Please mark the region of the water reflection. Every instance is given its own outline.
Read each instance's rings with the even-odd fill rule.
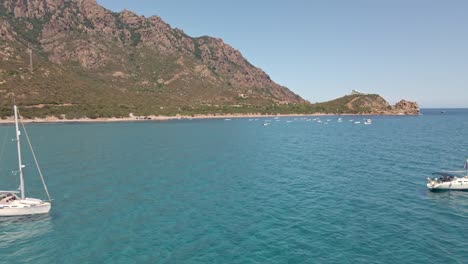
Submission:
[[[52,220],[50,215],[47,214],[45,215],[22,216],[16,217],[0,217],[0,248],[7,248],[18,243],[26,243],[30,241],[35,240],[51,232],[53,228],[51,219]]]
[[[464,214],[468,214],[468,191],[440,191],[434,192],[428,191],[426,196],[430,201],[434,203],[434,205],[445,207],[449,207],[459,212]]]

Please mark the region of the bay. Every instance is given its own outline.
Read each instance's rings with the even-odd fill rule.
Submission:
[[[258,121],[246,119],[188,120],[161,122],[71,124],[27,124],[28,130],[54,200],[51,213],[42,217],[0,218],[0,258],[3,263],[465,263],[468,256],[468,192],[431,193],[426,189],[425,180],[434,171],[445,169],[461,169],[468,154],[468,109],[432,110],[426,109],[421,116],[372,116],[373,125],[354,124],[368,117],[356,116],[342,116],[343,122],[337,122],[338,116],[320,117],[322,124],[303,117],[262,118]],[[14,172],[17,166],[12,126],[0,126],[0,189],[15,189],[19,184]],[[26,190],[30,197],[45,197],[30,155],[25,148]]]

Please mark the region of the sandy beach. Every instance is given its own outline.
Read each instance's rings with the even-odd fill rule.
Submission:
[[[111,122],[138,122],[159,121],[182,120],[205,119],[228,119],[251,118],[287,117],[301,117],[308,116],[312,117],[323,116],[373,116],[378,115],[393,116],[397,114],[337,114],[316,113],[312,114],[281,114],[273,115],[251,114],[238,114],[216,115],[198,115],[188,116],[184,115],[168,116],[132,116],[120,118],[97,118],[93,119],[89,118],[69,119],[61,119],[53,116],[44,118],[24,119],[20,120],[24,123],[88,123]],[[0,124],[14,124],[14,119],[12,116],[5,119],[0,119]]]

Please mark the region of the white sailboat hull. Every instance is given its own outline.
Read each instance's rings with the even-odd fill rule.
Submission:
[[[21,200],[15,201],[11,203],[5,204],[0,204],[0,216],[23,216],[28,215],[45,214],[49,212],[51,208],[51,203],[35,199],[31,199],[27,198],[26,200]]]
[[[438,182],[434,181],[428,182],[427,187],[431,190],[435,190],[433,191],[440,190],[449,190],[464,191],[468,191],[468,177],[463,177],[465,178],[459,178],[452,181],[444,182]]]

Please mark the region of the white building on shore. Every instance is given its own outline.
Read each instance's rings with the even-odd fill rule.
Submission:
[[[357,90],[352,90],[351,95],[364,95],[366,94]]]

